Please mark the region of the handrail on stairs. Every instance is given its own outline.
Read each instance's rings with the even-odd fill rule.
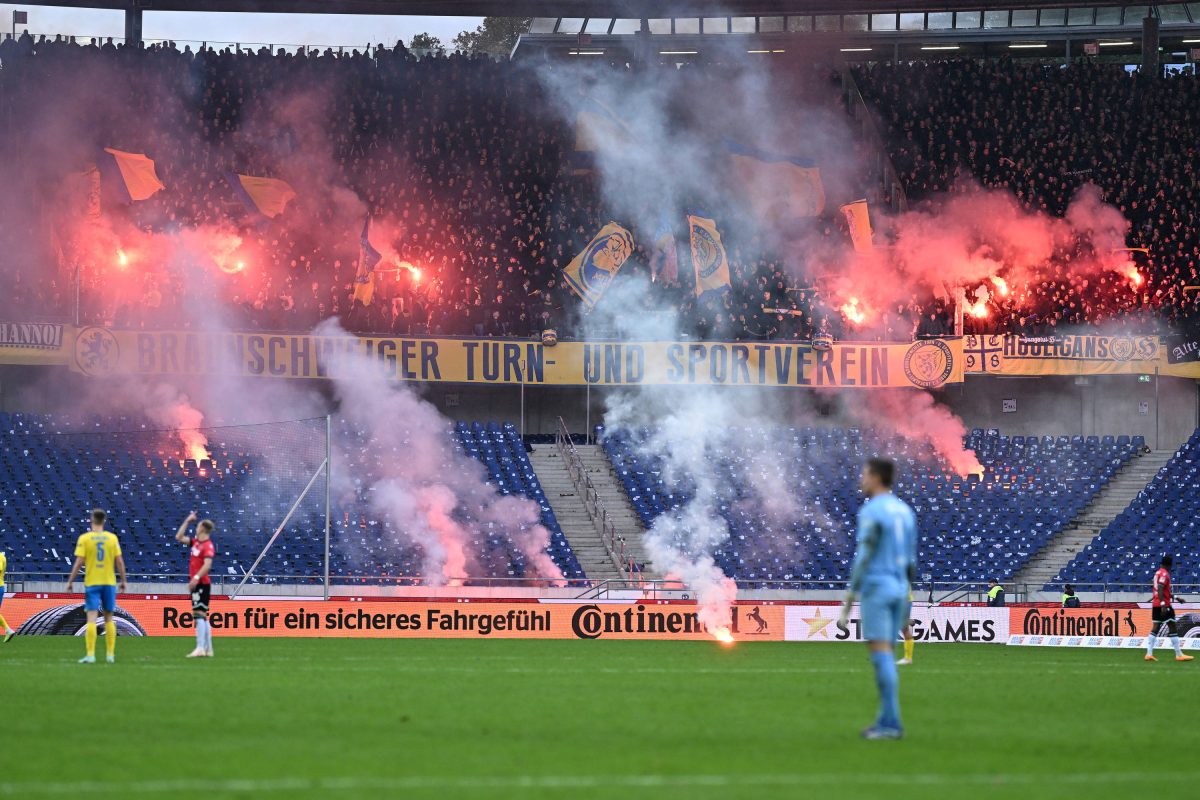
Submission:
[[[593,522],[598,528],[601,540],[618,572],[624,580],[628,580],[630,575],[626,568],[631,562],[626,553],[626,543],[624,537],[618,532],[587,473],[586,469],[561,416],[560,415],[555,436],[555,445],[566,466],[573,485],[583,498],[585,509]]]

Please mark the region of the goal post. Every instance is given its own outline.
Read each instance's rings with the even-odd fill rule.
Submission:
[[[0,534],[11,538],[10,563],[19,563],[22,572],[48,576],[64,576],[71,564],[70,549],[94,507],[107,511],[109,528],[119,535],[131,582],[152,583],[185,581],[187,553],[174,541],[175,531],[190,512],[213,520],[218,557],[212,573],[213,583],[242,593],[251,582],[321,587],[326,598],[336,563],[331,508],[332,418],[328,416],[234,424],[205,424],[194,410],[179,403],[164,405],[155,415],[70,417],[63,415],[4,414],[0,416],[1,464],[0,487],[6,495],[28,497],[28,502],[8,505],[0,517]]]
[[[327,415],[325,419],[325,458],[313,473],[308,482],[264,546],[249,569],[245,571],[240,582],[229,595],[230,599],[235,599],[241,592],[284,529],[304,500],[314,488],[319,478],[324,477],[324,494],[325,498],[324,529],[323,588],[323,599],[328,600],[330,596],[330,493],[331,489],[330,468],[332,416]]]

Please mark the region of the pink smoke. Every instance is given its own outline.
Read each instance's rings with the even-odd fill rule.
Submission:
[[[440,485],[421,486],[417,491],[418,505],[425,515],[430,528],[437,536],[444,559],[440,568],[447,585],[454,586],[461,586],[467,577],[466,533],[451,516],[458,500],[447,487]]]
[[[967,432],[964,423],[947,408],[937,403],[928,392],[912,389],[880,389],[846,395],[846,401],[855,415],[867,423],[888,429],[905,439],[928,442],[956,474],[964,477],[970,474],[982,474],[984,469],[973,451],[966,448],[963,443]]]
[[[211,458],[207,447],[208,438],[200,429],[204,422],[204,414],[192,405],[188,397],[175,387],[165,384],[158,384],[146,388],[145,392],[141,395],[141,404],[148,418],[156,425],[170,429],[172,433],[184,446],[184,457],[199,461]]]
[[[563,573],[544,550],[550,544],[550,534],[539,522],[540,510],[529,498],[501,494],[488,483],[484,466],[452,445],[450,424],[433,406],[403,384],[391,382],[381,368],[381,362],[347,347],[332,366],[334,388],[340,402],[340,412],[364,437],[361,449],[348,448],[339,461],[352,467],[343,471],[341,491],[355,491],[365,487],[373,509],[392,523],[392,528],[424,551],[422,578],[432,585],[461,585],[479,566],[472,545],[473,536],[485,530],[509,539],[525,556],[532,576],[550,581],[552,585],[566,585]],[[318,327],[318,336],[349,337],[333,319]]]
[[[1079,189],[1062,218],[1022,208],[1011,193],[965,184],[952,193],[893,218],[879,218],[880,228],[889,233],[890,244],[862,252],[853,251],[847,242],[838,268],[824,278],[834,307],[840,307],[847,321],[862,325],[863,309],[892,309],[914,298],[951,297],[958,286],[971,290],[991,284],[1000,296],[1018,302],[1033,286],[1052,279],[1088,277],[1115,270],[1128,275],[1128,257],[1119,251],[1131,226],[1118,209],[1104,202],[1099,189],[1089,184]],[[987,316],[987,300],[978,294],[968,311],[977,316]]]

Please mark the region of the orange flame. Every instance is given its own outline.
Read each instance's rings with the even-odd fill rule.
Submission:
[[[415,282],[420,282],[422,275],[421,269],[411,263],[412,262],[397,259],[395,262],[398,269],[406,270]]]
[[[236,274],[245,270],[245,261],[237,261],[235,262],[227,262],[219,263],[220,269],[227,274]]]
[[[207,437],[199,431],[195,430],[180,430],[179,436],[185,447],[186,458],[194,459],[197,463],[210,458],[210,453],[207,447]]]
[[[123,249],[118,249],[117,254],[117,264],[118,268],[123,270],[128,266],[129,260],[127,254]]]
[[[724,646],[731,646],[735,643],[735,639],[729,628],[724,626],[713,629],[711,632],[715,639]]]
[[[863,324],[866,319],[866,315],[859,307],[859,301],[857,297],[851,297],[848,302],[840,307],[840,311],[847,319],[856,324]]]
[[[977,318],[987,318],[990,314],[990,312],[985,301],[980,301],[973,304],[969,304],[966,308],[967,313],[971,316]]]
[[[1130,264],[1125,271],[1125,275],[1130,279],[1131,283],[1135,288],[1139,287],[1144,283],[1144,279],[1135,265]]]
[[[990,279],[993,284],[997,289],[1001,296],[1008,296],[1010,290],[1007,282],[1004,278],[997,276],[992,276]]]

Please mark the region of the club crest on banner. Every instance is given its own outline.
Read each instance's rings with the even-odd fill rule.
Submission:
[[[943,340],[935,340],[916,341],[907,351],[904,361],[905,374],[914,384],[923,388],[936,388],[947,382],[953,371],[953,353]]]

